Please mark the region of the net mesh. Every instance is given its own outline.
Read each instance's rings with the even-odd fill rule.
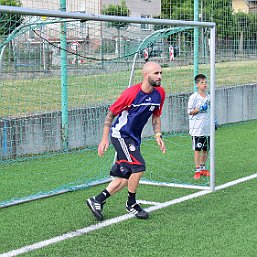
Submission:
[[[141,68],[146,59],[159,62],[163,69],[163,82],[167,95],[164,113],[162,120],[164,136],[168,151],[164,156],[159,151],[152,136],[151,124],[146,125],[142,147],[142,152],[147,164],[146,180],[186,184],[208,185],[209,181],[205,178],[197,182],[193,180],[193,153],[191,147],[191,139],[188,133],[188,120],[186,109],[189,95],[193,92],[194,62],[194,29],[187,27],[167,27],[149,24],[130,24],[118,28],[109,22],[85,21],[55,18],[46,16],[35,16],[1,13],[0,20],[0,90],[1,94],[0,109],[0,167],[1,181],[5,181],[0,200],[5,204],[12,199],[21,199],[49,193],[89,186],[96,181],[107,179],[114,153],[111,147],[104,158],[98,158],[96,148],[101,136],[104,119],[109,106],[126,87],[141,81]],[[256,32],[256,13],[238,11],[232,1],[199,1],[199,20],[217,22],[216,55],[216,78],[217,96],[217,116],[220,124],[256,119],[256,65],[257,61]],[[136,15],[136,9],[142,18],[155,17],[189,20],[194,20],[193,1],[152,1],[153,6],[148,10],[137,1],[126,1],[131,15]],[[210,34],[208,28],[202,26],[199,30],[199,72],[204,73],[209,79],[209,61]],[[68,11],[101,14],[101,8],[110,4],[104,0],[101,7],[98,1],[68,1],[66,7]],[[49,10],[61,10],[63,2],[49,1],[13,1],[24,7]],[[63,102],[68,105],[68,148],[63,152]],[[67,71],[68,94],[64,102],[62,91],[64,66]],[[67,40],[66,48],[60,44],[64,29]],[[131,68],[136,55],[135,70],[130,82]],[[62,56],[63,52],[68,56],[64,65]],[[6,1],[0,3],[6,5]]]

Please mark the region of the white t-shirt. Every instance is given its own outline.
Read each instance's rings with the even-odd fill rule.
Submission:
[[[208,94],[204,97],[203,97],[197,92],[195,92],[189,97],[188,106],[189,124],[189,134],[192,136],[209,136],[210,134],[210,97]],[[200,106],[204,104],[206,103],[208,104],[208,108],[206,111],[197,113],[196,115],[190,115],[190,112],[196,108],[200,108]]]

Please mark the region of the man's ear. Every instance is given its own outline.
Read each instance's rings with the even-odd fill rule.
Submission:
[[[147,76],[147,72],[142,72],[143,76],[143,78],[146,78]]]

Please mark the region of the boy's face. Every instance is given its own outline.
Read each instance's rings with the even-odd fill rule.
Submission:
[[[195,85],[199,88],[197,89],[201,91],[206,91],[207,89],[208,84],[206,79],[202,79]]]

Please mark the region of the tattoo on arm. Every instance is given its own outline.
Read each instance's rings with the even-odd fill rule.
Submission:
[[[105,127],[109,127],[110,128],[112,124],[112,122],[115,116],[114,115],[110,110],[107,114],[106,118],[105,119],[104,125]]]
[[[152,120],[152,124],[153,130],[155,134],[158,133],[162,132],[161,131],[161,123],[160,116],[153,116]]]

